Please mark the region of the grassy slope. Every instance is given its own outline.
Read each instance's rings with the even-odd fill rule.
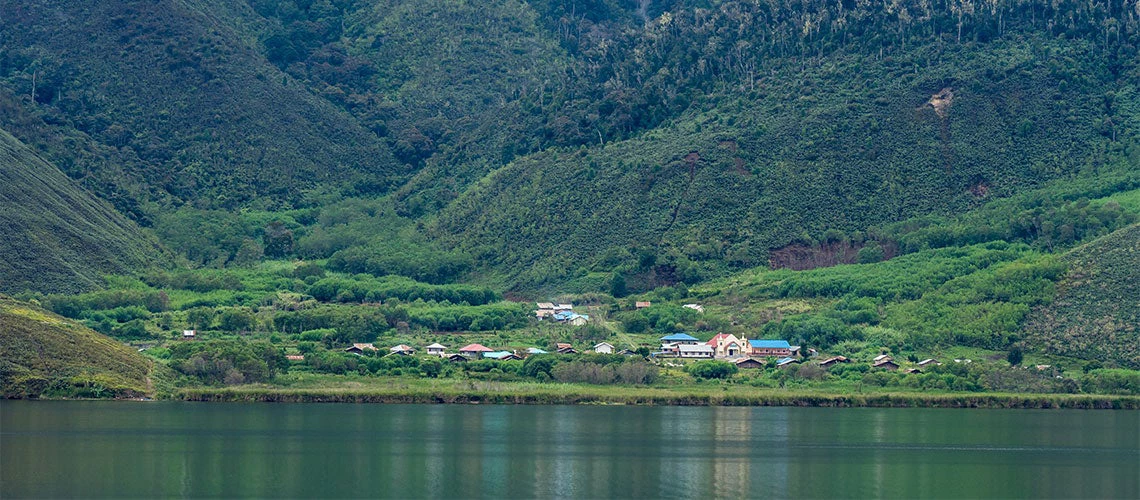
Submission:
[[[50,292],[76,292],[98,286],[102,274],[119,273],[144,268],[162,258],[156,241],[108,205],[85,191],[51,164],[45,162],[28,147],[0,128],[0,227],[4,228],[0,246],[0,291],[13,292],[31,290]]]
[[[134,397],[153,392],[149,378],[153,369],[152,363],[131,348],[69,320],[45,311],[36,306],[0,296],[0,366],[0,391],[5,397],[52,396],[103,396]]]
[[[283,74],[263,57],[255,31],[258,19],[246,6],[209,0],[146,2],[119,0],[89,4],[45,1],[0,4],[0,17],[7,19],[0,33],[0,45],[7,51],[5,91],[26,96],[33,72],[38,74],[37,102],[53,122],[83,131],[102,143],[133,150],[141,158],[132,172],[163,197],[229,208],[253,202],[270,207],[300,200],[303,191],[319,185],[371,192],[384,191],[402,170],[381,140],[344,113]],[[81,165],[69,169],[80,155],[63,147],[48,152],[73,178],[85,175]],[[94,165],[91,175],[110,175],[113,170]],[[128,179],[110,178],[105,183],[130,183]],[[21,130],[9,130],[22,139]]]
[[[1034,310],[1024,327],[1028,344],[1047,352],[1099,360],[1113,361],[1135,368],[1140,367],[1140,263],[1140,225],[1133,225],[1071,251],[1063,259],[1069,266],[1069,272],[1058,282],[1056,298],[1052,303]]]
[[[768,250],[829,229],[854,230],[926,213],[962,212],[981,203],[983,197],[1007,196],[1101,163],[1104,140],[1094,126],[1104,116],[1103,105],[1092,98],[1116,87],[1112,81],[1090,78],[1083,87],[1065,86],[1035,47],[1047,42],[1072,61],[1080,74],[1104,75],[1092,48],[1084,42],[1051,42],[1034,36],[948,51],[922,46],[888,60],[857,56],[837,57],[818,68],[779,67],[752,92],[725,96],[665,126],[634,139],[576,151],[548,151],[518,160],[486,177],[441,213],[435,227],[442,238],[482,259],[513,288],[541,287],[544,280],[566,283],[610,248],[635,246],[673,253],[702,267],[749,267],[766,263]],[[955,98],[945,119],[924,103],[944,85],[955,88]]]

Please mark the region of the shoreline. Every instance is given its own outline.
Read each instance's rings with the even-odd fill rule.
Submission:
[[[1140,410],[1140,397],[1111,395],[1031,394],[977,393],[950,394],[892,393],[852,394],[782,393],[761,392],[750,394],[707,394],[677,391],[673,394],[663,394],[661,390],[648,394],[606,394],[586,391],[559,393],[554,392],[464,391],[404,391],[293,389],[185,389],[163,399],[199,402],[333,403],[378,404],[497,404],[520,405],[618,405],[641,406],[752,406],[922,408],[1035,409],[1113,409]]]

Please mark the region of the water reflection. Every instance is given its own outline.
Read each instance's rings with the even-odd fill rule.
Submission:
[[[1,402],[0,413],[0,497],[122,496],[371,497],[805,497],[930,496],[935,497],[1140,496],[1140,412],[992,411],[913,409],[707,408],[208,404],[100,402]]]

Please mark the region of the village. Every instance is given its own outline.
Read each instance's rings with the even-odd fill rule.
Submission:
[[[441,359],[453,363],[463,363],[479,360],[521,360],[538,355],[570,356],[585,353],[639,357],[658,365],[678,367],[694,361],[715,360],[731,363],[740,370],[759,369],[771,367],[782,369],[809,363],[825,370],[836,365],[853,363],[851,359],[841,355],[823,357],[816,349],[792,345],[785,339],[750,339],[732,334],[718,333],[705,342],[688,333],[673,333],[659,338],[653,350],[643,345],[617,345],[608,340],[588,345],[576,345],[567,341],[555,342],[546,349],[537,346],[492,348],[480,343],[469,343],[454,350],[438,341],[418,347],[403,343],[383,349],[370,342],[358,342],[339,349],[346,353],[359,355],[406,356],[422,356]],[[573,303],[537,302],[534,319],[559,325],[578,326],[589,324],[591,316],[575,312]],[[922,373],[922,369],[942,364],[937,360],[929,358],[911,363],[905,368],[889,354],[881,354],[870,361],[869,368],[907,373]],[[304,354],[289,354],[285,357],[292,362],[304,362]],[[194,330],[184,330],[182,340],[193,340],[198,333]],[[636,302],[635,307],[641,309],[651,307],[651,302]],[[703,311],[703,307],[697,304],[685,304],[686,308]],[[954,359],[960,363],[970,363],[969,359]]]

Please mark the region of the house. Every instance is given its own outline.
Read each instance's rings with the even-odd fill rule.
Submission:
[[[911,374],[920,374],[923,372],[918,368],[909,368],[904,370],[904,373]]]
[[[638,301],[636,302],[635,303],[635,308],[638,309],[642,309],[647,308],[651,306],[651,302],[649,301]]]
[[[555,305],[553,303],[549,302],[540,302],[536,303],[538,309],[541,310],[548,310],[552,311],[555,309]]]
[[[562,347],[557,350],[558,355],[559,354],[578,354],[578,352],[572,347],[568,346],[566,347]]]
[[[356,354],[362,354],[366,351],[375,351],[379,350],[371,343],[354,343],[353,345],[345,349],[345,352],[350,352]]]
[[[784,340],[749,340],[748,343],[749,350],[748,355],[755,357],[774,357],[781,358],[790,357],[792,353],[790,344]]]
[[[628,349],[624,349],[618,352],[618,354],[625,356],[635,356],[639,354],[635,351]]]
[[[695,345],[700,343],[699,339],[684,333],[679,333],[666,336],[659,339],[663,344],[670,343]]]
[[[564,349],[571,348],[573,346],[569,343],[560,342],[555,344],[556,350],[560,351]]]
[[[777,360],[776,364],[777,368],[786,368],[791,366],[796,363],[796,359],[791,357],[785,357]]]
[[[661,349],[660,354],[663,356],[679,356],[679,348],[681,344],[673,342],[663,343]]]
[[[484,358],[490,359],[501,360],[518,360],[523,359],[511,351],[495,351],[493,352],[486,352],[482,353]]]
[[[917,363],[919,367],[934,366],[939,366],[942,364],[934,358],[928,358],[930,359],[925,359]]]
[[[450,362],[467,362],[468,358],[461,354],[452,354],[446,357]]]
[[[427,354],[435,356],[443,356],[447,347],[438,343],[434,343],[425,347]]]
[[[820,362],[820,367],[826,368],[839,363],[849,363],[850,361],[849,359],[843,356],[835,356],[824,360]]]
[[[597,353],[612,354],[614,351],[614,346],[606,342],[602,342],[594,346],[594,352]]]
[[[734,359],[744,355],[744,341],[731,334],[718,334],[705,344],[714,347],[715,357],[718,359]]]
[[[679,354],[681,358],[706,359],[713,359],[714,357],[715,351],[712,346],[705,344],[683,344],[679,346]]]
[[[880,368],[890,370],[898,370],[899,366],[898,364],[894,363],[892,359],[888,355],[888,357],[879,361],[873,363],[872,366],[874,368]]]
[[[573,308],[573,304],[555,304],[553,309],[557,312],[566,311],[571,311]]]
[[[554,313],[552,317],[555,321],[566,324],[570,324],[574,326],[580,326],[586,324],[589,319],[589,315],[583,315],[569,311],[563,311]]]
[[[185,339],[194,339],[196,336],[196,330],[184,330],[182,333],[182,338]]]
[[[304,361],[304,358],[305,359],[303,355],[288,355],[287,354],[286,359],[290,361]]]
[[[740,358],[734,361],[736,366],[741,369],[759,369],[764,367],[766,365],[762,362],[748,357],[743,357],[745,358]]]
[[[414,353],[414,349],[407,345],[402,344],[390,348],[390,354],[410,355]]]
[[[704,310],[704,309],[702,305],[696,304],[684,304],[682,307],[695,310],[703,314]]]
[[[493,352],[493,350],[480,344],[474,343],[464,347],[459,350],[459,354],[469,357],[480,358],[484,352]]]
[[[882,354],[873,358],[873,363],[877,363],[881,362],[885,360],[889,361],[894,359],[892,357],[886,354]]]
[[[526,349],[527,354],[529,355],[548,354],[548,351],[535,347],[531,347]]]

